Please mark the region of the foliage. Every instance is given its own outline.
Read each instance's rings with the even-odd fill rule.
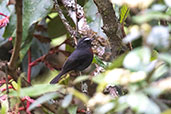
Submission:
[[[28,96],[34,99],[27,111],[31,111],[37,109],[38,106],[48,113],[52,113],[43,108],[43,103],[47,102],[49,105],[53,104],[57,105],[56,113],[63,113],[76,114],[77,112],[81,112],[85,113],[82,107],[87,108],[93,113],[98,114],[110,114],[114,113],[123,114],[127,113],[136,114],[171,114],[171,105],[163,101],[171,101],[170,93],[171,87],[171,34],[171,24],[169,23],[171,19],[171,15],[170,0],[162,0],[162,2],[154,1],[143,8],[138,5],[136,7],[129,4],[116,4],[115,0],[111,0],[115,9],[118,7],[117,13],[119,14],[120,23],[125,23],[129,25],[129,27],[123,25],[127,35],[123,40],[124,44],[131,42],[134,49],[119,56],[111,62],[106,62],[97,56],[94,57],[93,64],[96,64],[100,68],[104,69],[104,72],[100,73],[95,76],[85,75],[79,76],[75,79],[62,79],[59,84],[51,85],[46,81],[41,84],[36,83],[35,79],[33,79],[34,85],[25,88],[21,87],[21,78],[19,78],[17,82],[10,80],[9,86],[11,87],[8,95],[4,92],[5,84],[0,85],[0,101],[1,105],[0,110],[0,114],[6,114],[11,106],[14,111],[20,111],[19,105],[26,96]],[[29,48],[33,49],[32,53],[34,57],[32,59],[34,60],[48,53],[50,43],[51,44],[56,44],[57,47],[65,43],[64,50],[66,50],[62,55],[60,59],[62,61],[69,52],[68,50],[73,50],[72,44],[66,42],[67,38],[66,31],[62,29],[58,33],[54,33],[54,25],[56,27],[63,28],[61,21],[59,23],[58,15],[53,12],[53,4],[52,0],[24,0],[23,7],[24,5],[23,14],[23,33],[22,48],[20,52],[20,56],[23,72],[27,72],[28,65],[27,61],[28,55],[26,54]],[[87,17],[89,26],[99,35],[106,37],[101,28],[103,25],[101,15],[96,15],[97,9],[93,1],[94,0],[89,0],[84,5],[85,12]],[[15,38],[16,24],[16,17],[15,10],[7,6],[5,7],[0,7],[0,12],[8,9],[6,14],[10,15],[9,23],[6,27],[3,36],[3,41],[12,36]],[[98,86],[94,88],[88,87],[91,89],[96,89],[92,95],[88,95],[77,89],[79,82],[88,81],[92,84],[96,84]],[[127,90],[122,92],[125,94],[114,98],[111,94],[105,94],[104,90],[111,86],[121,86]],[[44,24],[50,31],[48,36],[48,31],[40,31],[36,29],[36,25],[44,20]],[[52,74],[50,70],[49,72],[46,78],[41,74],[37,77],[39,81],[45,78],[49,80],[56,75]],[[41,66],[36,66],[39,68],[33,67],[34,74],[38,74],[42,70]],[[33,34],[38,32],[43,36],[39,42]],[[49,68],[53,67],[46,62],[47,56],[41,60]],[[12,105],[9,107],[7,97],[9,97]],[[41,42],[42,38],[44,40],[50,37],[50,41],[46,42],[46,41]],[[0,6],[3,6],[4,1],[0,2]],[[49,15],[52,19],[45,19]],[[138,41],[141,45],[135,45]],[[53,103],[53,99],[58,103]],[[53,62],[54,58],[50,58]],[[50,50],[51,54],[54,51]],[[138,12],[134,10],[140,10]],[[94,69],[93,73],[96,73]],[[166,95],[166,98],[162,97]],[[5,0],[6,4],[7,0]]]

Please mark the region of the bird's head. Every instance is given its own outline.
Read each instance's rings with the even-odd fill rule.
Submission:
[[[91,43],[94,39],[92,38],[86,37],[81,38],[78,42],[77,47],[77,48],[81,48],[90,47],[92,46]]]

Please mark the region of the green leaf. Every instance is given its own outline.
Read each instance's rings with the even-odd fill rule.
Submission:
[[[144,89],[144,92],[148,94],[149,95],[154,96],[152,97],[157,98],[162,92],[162,90],[160,88],[151,86],[152,87],[148,87]]]
[[[153,11],[149,11],[151,12],[144,12],[143,14],[136,16],[133,17],[133,21],[137,23],[141,23],[139,24],[143,23],[154,20],[163,20],[161,19],[166,20],[170,20],[171,18],[170,16],[164,13]]]
[[[170,33],[169,32],[169,28],[164,26],[154,26],[151,31],[147,38],[146,42],[151,45],[158,49],[159,50],[168,49],[169,47],[169,37]]]
[[[77,114],[77,105],[71,105],[73,106],[69,106],[67,109],[68,113],[71,114]]]
[[[106,37],[106,36],[103,32],[102,28],[101,28],[103,25],[102,19],[101,15],[99,15],[97,14],[98,10],[96,5],[95,4],[93,0],[88,0],[84,6],[84,9],[86,17],[87,18],[89,27],[100,36],[107,38]]]
[[[156,50],[152,50],[151,57],[151,61],[156,60],[158,58],[158,54],[159,54]]]
[[[89,97],[84,94],[73,88],[69,88],[68,90],[70,94],[71,93],[79,99],[85,103],[87,103],[89,98],[87,98]]]
[[[162,114],[171,114],[171,108],[168,109],[161,113]]]
[[[76,78],[73,83],[75,84],[81,82],[81,81],[85,81],[85,80],[89,79],[89,76],[80,76]]]
[[[3,35],[4,38],[8,38],[12,36],[12,33],[13,35],[16,29],[16,22],[17,22],[16,18],[16,14],[13,12],[10,16],[8,25],[6,26],[5,31]]]
[[[47,18],[46,21],[46,23],[48,23],[53,19],[58,16],[58,13],[56,12],[52,12],[48,15],[50,18],[51,19]]]
[[[31,41],[34,39],[33,36],[35,29],[35,24],[34,24],[29,28],[28,32],[29,32],[27,37],[25,41],[24,39],[21,44],[21,49],[19,54],[20,60],[21,61],[22,61],[28,51],[30,47],[34,41]],[[15,36],[14,37],[15,39]]]
[[[63,43],[66,39],[67,38],[66,35],[63,35],[63,36],[52,39],[51,43],[52,47],[53,45],[54,47],[59,45]]]
[[[138,113],[153,114],[160,114],[160,108],[151,100],[145,95],[142,93],[135,92],[137,93],[132,93],[128,95],[127,99],[127,103],[128,103],[130,107]]]
[[[17,90],[20,91],[21,87],[21,80],[23,77],[23,75],[22,75],[18,78],[17,83]]]
[[[166,11],[167,16],[168,15],[171,15],[171,7],[168,7]]]
[[[50,13],[49,15],[51,18],[49,22],[48,23],[48,31],[47,29],[49,37],[52,38],[56,38],[64,36],[66,33],[67,35],[67,31],[59,16],[59,15],[54,18],[51,14],[53,13]]]
[[[100,74],[96,76],[95,75],[92,79],[92,81],[99,84],[105,82],[104,80],[105,78],[105,73],[101,73],[103,74]]]
[[[110,104],[110,102],[108,103],[103,105],[95,109],[95,114],[105,114],[110,111],[110,110],[114,108],[115,104],[111,102]]]
[[[94,82],[98,84],[97,90],[98,92],[102,92],[106,86],[107,84],[105,81],[105,77],[106,73],[106,72],[93,77],[92,80]]]
[[[53,7],[53,1],[51,0],[24,0],[23,3],[23,10],[24,8],[23,13],[23,41],[25,41],[28,35],[28,31],[31,25],[41,19],[45,17],[50,12]],[[13,28],[16,27],[16,21],[13,20],[16,20],[16,16],[13,12],[13,15],[10,17],[12,18],[9,23],[9,27],[8,32],[3,36],[5,37],[6,35],[6,38],[9,32],[10,34],[9,33],[10,37],[12,35],[10,31],[11,27]]]
[[[104,68],[106,68],[107,67],[100,58],[96,55],[94,55],[93,62],[94,63],[95,63]]]
[[[159,55],[159,59],[163,60],[171,65],[171,54],[167,53],[162,53],[160,54]]]
[[[62,102],[62,107],[64,108],[68,107],[72,100],[72,94],[67,94],[69,95],[65,96],[64,100]]]
[[[112,69],[117,68],[122,66],[124,59],[127,53],[125,53],[121,55],[114,60],[111,65],[109,65],[107,69],[110,69],[108,70]]]
[[[76,49],[67,44],[65,48],[66,48],[66,51],[71,52],[72,52]]]
[[[56,84],[55,85],[45,84],[37,84],[39,85],[34,85],[30,87],[25,88],[21,88],[19,92],[19,94],[17,94],[17,91],[13,90],[10,92],[10,95],[13,96],[19,96],[20,97],[29,96],[33,97],[31,96],[38,96],[42,94],[44,94],[48,92],[51,92],[56,91],[62,88],[64,86]]]
[[[121,8],[120,15],[120,23],[124,23],[129,13],[129,7],[128,9],[127,5],[123,5]]]
[[[29,109],[30,111],[39,105],[44,103],[45,102],[50,100],[51,99],[55,98],[59,96],[59,94],[55,92],[51,93],[48,93],[42,96],[37,99],[30,105]]]
[[[53,1],[51,0],[42,0],[44,1],[40,0],[24,0],[24,6],[23,21],[23,41],[26,41],[28,37],[29,33],[29,29],[31,26],[31,25],[35,23],[39,20],[44,19],[42,18],[46,17],[53,7]],[[23,52],[22,56],[23,55],[25,55],[25,54],[29,48],[27,47],[26,51],[24,48],[21,50],[21,54]],[[29,45],[28,45],[29,47],[31,46]]]
[[[53,1],[51,0],[42,0],[44,1],[40,0],[25,0],[23,1],[24,3],[23,7],[24,5],[23,21],[23,40],[24,38],[24,41],[27,36],[29,27],[34,23],[43,18],[50,12],[53,7]]]
[[[30,43],[32,40],[29,39],[33,37],[28,37],[29,33],[29,30],[32,25],[38,21],[39,21],[44,18],[46,17],[53,7],[53,0],[24,0],[23,3],[23,21],[22,25],[23,23],[22,46],[23,47],[21,51],[20,50],[20,54],[21,58],[23,58],[29,48],[31,44]],[[14,12],[13,13],[12,15],[11,15],[9,24],[6,29],[4,35],[4,37],[8,37],[12,36],[12,35],[16,29],[16,16]],[[30,45],[25,45],[23,44],[28,44]]]
[[[151,56],[150,49],[146,47],[140,47],[142,48],[137,48],[128,53],[125,58],[123,62],[124,67],[135,71],[140,70],[147,71],[148,69],[148,67],[147,67],[150,62]]]
[[[158,79],[163,76],[165,76],[168,72],[169,70],[168,65],[164,64],[162,64],[159,66],[158,67],[154,72],[152,75],[152,80],[156,81]]]
[[[1,108],[0,113],[3,114],[7,114],[7,106],[3,103],[1,103]]]

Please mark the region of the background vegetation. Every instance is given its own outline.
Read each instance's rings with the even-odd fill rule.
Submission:
[[[49,114],[55,113],[60,114],[68,114],[84,113],[89,114],[93,113],[98,114],[113,113],[122,114],[171,114],[171,34],[171,0],[118,0],[66,0],[16,0],[0,0],[0,90],[0,114],[10,113]],[[94,57],[92,65],[85,71],[81,73],[73,72],[66,74],[58,84],[52,85],[49,84],[50,80],[57,75],[66,59],[74,49],[77,40],[84,35],[95,38],[93,45]]]

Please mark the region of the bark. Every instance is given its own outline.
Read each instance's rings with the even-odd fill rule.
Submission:
[[[22,0],[17,0],[16,3],[16,7],[15,5],[16,9],[17,19],[17,24],[16,35],[14,48],[11,58],[10,57],[9,68],[10,70],[14,70],[14,72],[17,67],[18,66],[16,66],[19,54],[21,44],[22,40],[22,33],[23,29],[22,24],[22,4],[23,4]]]
[[[108,0],[94,0],[95,3],[98,9],[98,10],[102,17],[103,21],[103,26],[102,28],[109,39],[109,40],[111,47],[111,51],[112,55],[111,56],[111,60],[112,60],[118,56],[119,55],[123,53],[128,50],[127,46],[124,44],[122,42],[123,35],[121,29],[121,25],[118,20],[115,14],[112,3]]]

